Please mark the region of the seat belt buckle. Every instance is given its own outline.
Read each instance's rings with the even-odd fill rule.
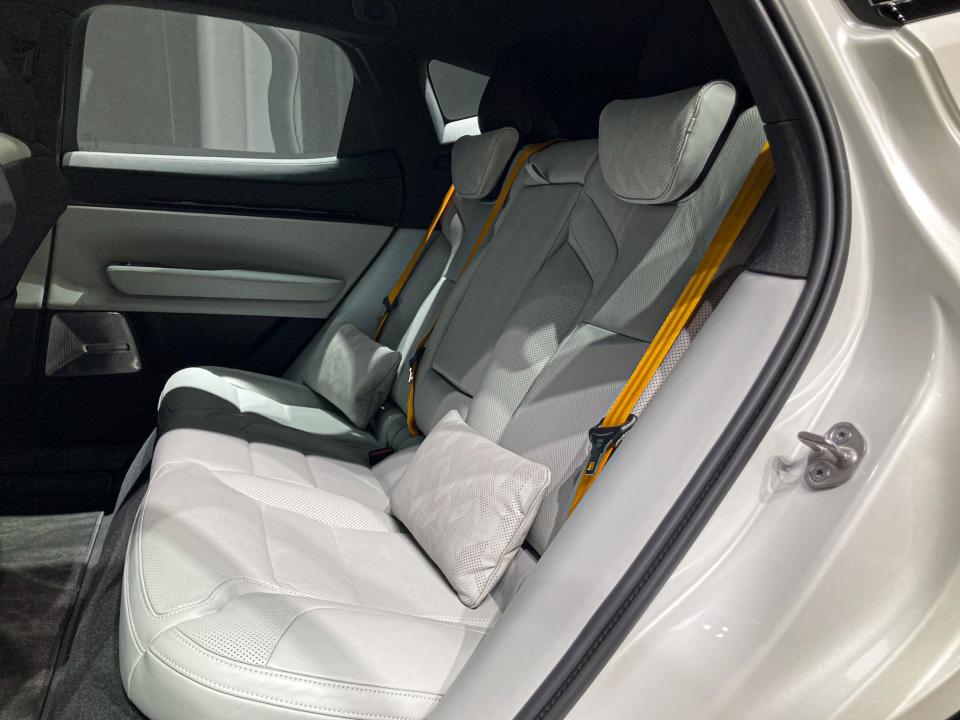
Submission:
[[[418,348],[411,357],[408,364],[409,368],[408,377],[408,384],[413,384],[418,365],[425,352],[425,346]]]
[[[625,434],[634,426],[638,419],[637,415],[630,414],[625,422],[618,426],[603,426],[602,421],[587,431],[590,444],[590,451],[584,471],[585,475],[593,475],[597,470],[599,464],[606,453],[616,449],[621,442]]]
[[[371,468],[395,453],[395,449],[391,447],[385,447],[370,451],[368,455],[369,465]]]

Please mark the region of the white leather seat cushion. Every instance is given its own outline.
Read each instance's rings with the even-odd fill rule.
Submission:
[[[438,571],[388,515],[348,499],[286,481],[212,470],[193,462],[170,462],[155,472],[131,536],[124,575],[120,650],[123,682],[132,700],[153,720],[172,718],[271,718],[275,717],[420,718],[428,714],[501,611],[492,597],[474,610],[465,607]]]
[[[394,481],[403,471],[399,464],[413,453],[413,449],[398,453],[372,470],[367,466],[268,442],[251,442],[244,438],[216,431],[187,429],[176,429],[162,435],[156,445],[151,473],[152,481],[170,465],[194,463],[215,472],[256,477],[264,488],[271,482],[281,483],[286,492],[293,494],[314,491],[332,493],[381,512],[388,510],[389,502],[384,483]]]

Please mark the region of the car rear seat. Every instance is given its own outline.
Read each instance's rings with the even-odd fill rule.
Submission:
[[[402,353],[403,358],[387,404],[367,429],[355,427],[343,414],[310,387],[336,330],[357,312],[353,307],[341,307],[294,363],[283,379],[221,367],[188,368],[172,375],[161,394],[158,416],[160,432],[187,425],[244,427],[249,435],[266,433],[271,439],[285,434],[277,425],[335,440],[351,459],[361,459],[374,449],[405,446],[410,440],[403,411],[407,390],[407,362],[421,337],[435,320],[459,276],[467,256],[491,210],[502,179],[513,162],[518,147],[556,138],[557,126],[528,88],[527,70],[518,52],[498,63],[485,90],[479,107],[480,136],[463,138],[453,146],[452,172],[456,193],[428,247],[390,315],[380,343]],[[353,322],[372,337],[380,307],[367,299],[384,295],[383,288],[360,287],[353,293],[365,302],[365,323]],[[390,282],[398,270],[392,268]]]
[[[527,175],[534,183],[580,186],[570,212],[531,280],[501,300],[501,287],[481,273],[482,266],[496,267],[495,243],[463,290],[459,287],[450,302],[471,305],[471,287],[504,322],[479,368],[454,344],[471,341],[454,327],[442,327],[421,372],[426,390],[417,399],[417,417],[427,432],[443,406],[461,406],[470,425],[504,447],[548,466],[552,473],[551,489],[528,537],[532,551],[518,555],[491,596],[475,609],[465,607],[440,573],[390,513],[385,491],[415,451],[411,447],[373,468],[308,454],[309,448],[255,443],[239,452],[233,438],[206,429],[170,429],[158,442],[149,487],[130,539],[124,576],[120,655],[124,686],[134,702],[150,718],[290,717],[419,718],[429,715],[488,631],[562,525],[586,450],[587,431],[607,408],[657,330],[705,250],[764,141],[759,114],[752,108],[739,115],[702,178],[698,178],[734,108],[733,89],[722,82],[666,96],[611,104],[600,123],[599,158],[583,168],[583,155],[597,156],[595,142],[557,144],[529,163]],[[558,220],[552,202],[518,202],[524,191],[513,200],[509,216],[526,227],[548,227]],[[210,447],[220,443],[223,457],[211,459]]]

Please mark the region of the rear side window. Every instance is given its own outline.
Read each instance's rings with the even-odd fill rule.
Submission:
[[[432,60],[429,64],[430,78],[441,109],[446,120],[454,121],[477,116],[480,100],[489,78],[485,75],[437,60]]]
[[[103,152],[226,157],[311,158],[337,156],[354,82],[353,71],[343,50],[329,39],[309,33],[213,17],[134,7],[102,6],[91,12],[86,29],[77,129],[77,149]]]
[[[444,143],[452,142],[465,135],[474,135],[479,133],[477,118],[480,101],[489,77],[471,70],[434,59],[428,63],[428,74],[426,92],[426,98],[439,140]]]

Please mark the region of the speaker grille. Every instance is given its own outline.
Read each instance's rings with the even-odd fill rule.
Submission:
[[[141,368],[140,359],[132,333],[124,316],[114,312],[72,312],[55,314],[51,322],[45,366],[47,376],[81,376],[127,374],[138,372]]]

